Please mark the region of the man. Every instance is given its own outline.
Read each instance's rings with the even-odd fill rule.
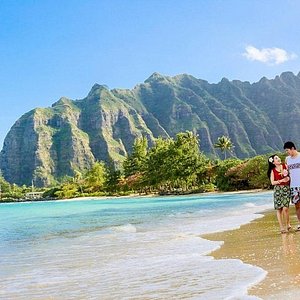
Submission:
[[[294,143],[290,141],[289,141],[284,144],[284,149],[288,156],[286,159],[286,163],[289,171],[290,182],[291,196],[291,202],[295,204],[297,219],[298,217],[299,224],[296,230],[300,230],[300,153],[298,152]]]

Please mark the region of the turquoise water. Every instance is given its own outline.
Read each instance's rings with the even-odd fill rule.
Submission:
[[[272,206],[272,192],[262,193],[182,196],[174,197],[127,198],[118,199],[61,201],[0,204],[0,255],[1,259],[0,282],[0,297],[4,299],[223,299],[237,296],[247,298],[246,288],[266,275],[263,270],[243,263],[237,260],[214,260],[206,254],[220,246],[221,242],[208,241],[201,238],[200,234],[235,228],[260,216],[256,213]],[[232,272],[233,268],[239,275],[239,280]]]

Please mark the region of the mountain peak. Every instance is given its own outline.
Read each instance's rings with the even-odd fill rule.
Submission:
[[[178,80],[186,80],[184,79],[191,80],[197,80],[196,78],[191,75],[190,75],[186,73],[181,73],[183,74],[179,74],[173,77],[173,79]]]
[[[281,73],[280,78],[285,79],[289,79],[293,78],[294,80],[295,74],[293,72],[289,71]]]
[[[52,107],[55,107],[61,105],[69,104],[69,103],[73,101],[65,97],[61,97],[59,100],[52,104]]]
[[[166,78],[166,77],[162,75],[157,72],[154,72],[149,78],[144,81],[146,83],[150,82],[157,81],[165,80]]]
[[[228,79],[225,77],[223,77],[220,82],[222,84],[226,84],[230,83],[229,79]]]
[[[106,85],[102,85],[95,83],[92,87],[88,95],[89,96],[91,96],[99,93],[103,90],[109,90],[108,86]]]
[[[263,77],[259,80],[259,83],[268,83],[269,81],[265,76]]]

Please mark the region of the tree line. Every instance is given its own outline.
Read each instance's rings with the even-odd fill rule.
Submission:
[[[266,174],[268,166],[267,161],[268,155],[262,155],[243,160],[233,157],[232,150],[234,146],[229,137],[221,136],[214,145],[224,153],[224,160],[209,158],[200,151],[198,136],[189,131],[177,133],[176,138],[157,138],[153,146],[149,147],[147,139],[143,137],[135,139],[131,152],[118,169],[113,162],[98,161],[88,170],[81,172],[75,170],[73,177],[66,176],[58,183],[51,187],[42,189],[44,198],[68,198],[84,196],[99,196],[110,195],[114,196],[134,194],[150,194],[155,193],[163,195],[172,194],[183,194],[214,191],[230,191],[252,189],[263,189],[271,187]],[[0,175],[0,199],[15,199],[24,198],[25,193],[33,189],[25,186],[20,187],[7,183]],[[230,157],[226,158],[228,153]]]

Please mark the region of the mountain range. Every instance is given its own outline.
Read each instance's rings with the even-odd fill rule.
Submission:
[[[0,156],[0,168],[5,179],[18,184],[31,184],[33,179],[36,186],[45,186],[66,175],[73,176],[74,170],[81,171],[87,170],[96,160],[113,161],[118,167],[130,151],[135,138],[145,136],[151,147],[157,137],[173,137],[179,132],[190,130],[199,135],[200,150],[210,157],[217,157],[221,154],[213,147],[219,137],[225,135],[230,137],[234,145],[233,155],[243,158],[282,150],[284,141],[291,140],[300,146],[300,72],[297,76],[290,72],[285,72],[271,80],[264,77],[256,83],[245,82],[223,78],[219,83],[213,84],[186,74],[179,75],[172,77],[154,73],[143,83],[137,85],[132,89],[110,89],[104,85],[95,84],[84,99],[74,100],[63,97],[56,102],[51,107],[34,109],[26,113],[17,120],[6,136]]]

